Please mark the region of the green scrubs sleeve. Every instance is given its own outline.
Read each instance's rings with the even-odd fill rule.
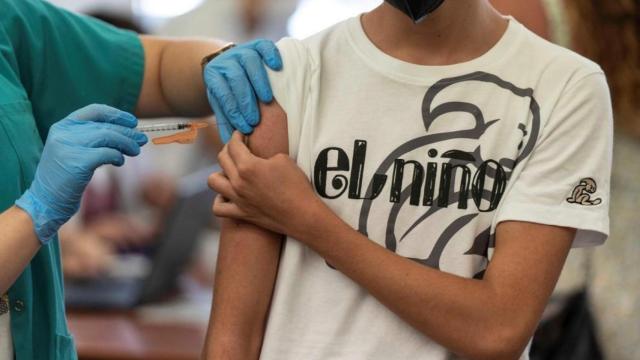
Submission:
[[[21,81],[31,102],[39,132],[44,140],[51,125],[77,109],[92,103],[102,103],[132,112],[136,105],[141,88],[144,66],[144,52],[138,35],[132,32],[118,29],[98,20],[66,11],[41,0],[0,0],[2,23],[13,42]]]

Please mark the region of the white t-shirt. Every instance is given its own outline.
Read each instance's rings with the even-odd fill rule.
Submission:
[[[308,176],[318,194],[333,211],[354,228],[391,251],[437,269],[467,278],[481,277],[493,252],[495,225],[507,219],[578,228],[574,246],[601,245],[607,237],[612,135],[612,118],[609,93],[603,72],[596,64],[539,38],[512,18],[502,39],[487,53],[472,61],[448,66],[418,66],[392,58],[373,46],[355,17],[303,41],[284,39],[278,45],[284,59],[284,71],[269,73],[275,95],[288,116],[290,154]],[[324,259],[299,242],[288,238],[283,250],[262,351],[261,359],[382,359],[447,359],[451,354],[407,324],[346,276],[328,266]]]

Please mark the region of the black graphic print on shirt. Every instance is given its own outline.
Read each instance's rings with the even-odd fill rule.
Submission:
[[[351,157],[340,147],[328,147],[319,152],[316,158],[313,174],[313,183],[318,194],[326,199],[335,199],[341,197],[362,201],[359,218],[358,231],[368,237],[369,217],[375,201],[387,201],[392,204],[387,219],[384,243],[387,249],[396,252],[398,244],[421,224],[444,209],[455,207],[462,210],[468,210],[445,226],[426,258],[410,258],[422,264],[439,269],[441,256],[455,234],[469,224],[481,213],[492,212],[498,207],[506,188],[507,183],[515,167],[532,152],[540,130],[540,110],[531,88],[521,88],[492,74],[481,72],[475,72],[462,76],[440,80],[428,89],[422,101],[422,115],[425,134],[401,144],[380,163],[371,179],[367,183],[363,176],[364,166],[373,166],[366,163],[367,146],[374,146],[363,139],[355,139]],[[451,86],[467,82],[481,82],[491,84],[509,92],[514,98],[526,98],[529,104],[529,124],[517,124],[522,136],[515,158],[485,159],[482,155],[480,140],[489,128],[499,123],[502,119],[486,119],[480,106],[466,101],[451,101],[433,105],[435,97]],[[452,113],[469,114],[474,120],[474,126],[464,129],[456,128],[446,132],[429,132],[431,127],[441,116]],[[486,263],[493,236],[489,227],[477,234],[472,246],[462,255],[476,255],[484,258]],[[397,237],[397,224],[401,211],[406,206],[419,206],[424,208],[424,213],[416,219],[401,236]],[[477,142],[477,146],[473,152],[451,149],[444,151],[437,151],[436,146],[451,139],[464,139]],[[426,161],[404,160],[403,156],[418,149],[424,149]],[[411,170],[413,175],[410,182],[403,183],[404,175]],[[389,187],[390,197],[381,198],[384,187]],[[348,176],[334,173],[337,171],[350,171]],[[480,270],[475,277],[482,277],[484,270]],[[334,161],[329,165],[330,154]]]

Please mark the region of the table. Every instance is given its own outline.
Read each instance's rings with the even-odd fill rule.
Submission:
[[[70,330],[74,336],[79,357],[83,360],[99,360],[103,359],[124,360],[144,360],[148,359],[161,360],[184,360],[199,359],[204,342],[206,331],[206,327],[201,324],[169,323],[148,321],[132,312],[70,312],[67,317]]]

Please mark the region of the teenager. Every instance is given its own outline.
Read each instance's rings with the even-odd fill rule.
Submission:
[[[214,205],[215,214],[229,218],[223,225],[207,354],[214,359],[448,359],[452,355],[475,359],[528,359],[527,347],[571,247],[602,244],[607,237],[612,134],[611,107],[605,76],[596,64],[534,35],[513,19],[501,16],[486,0],[461,1],[387,1],[369,13],[350,19],[304,41],[285,39],[279,43],[285,70],[269,74],[277,103],[262,107],[262,122],[246,144],[237,132],[219,156],[224,172],[211,175],[210,185],[221,194]]]

